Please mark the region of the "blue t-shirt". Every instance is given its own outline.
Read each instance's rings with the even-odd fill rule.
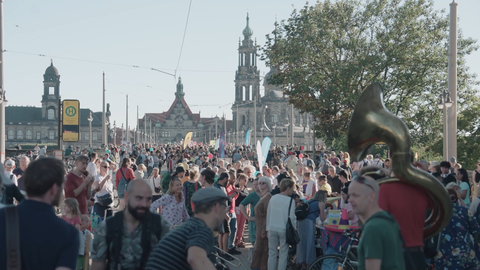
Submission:
[[[36,270],[55,269],[58,267],[66,267],[72,269],[76,269],[76,265],[79,248],[79,234],[77,229],[55,215],[54,211],[52,206],[45,203],[26,199],[22,201],[17,207],[18,211],[20,239],[22,269]],[[6,269],[6,253],[5,216],[4,207],[0,211],[0,244],[0,269]]]
[[[461,182],[460,185],[462,193],[463,193],[464,189],[465,190],[467,191],[465,199],[463,199],[463,201],[466,205],[470,205],[470,198],[469,200],[470,192],[470,188],[467,182]]]
[[[319,204],[318,206],[319,201],[310,201],[308,202],[309,208],[309,213],[307,217],[307,219],[309,219],[315,222],[317,217],[318,217],[320,213]]]

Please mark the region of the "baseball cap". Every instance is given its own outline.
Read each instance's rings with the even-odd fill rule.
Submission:
[[[436,166],[440,166],[440,163],[436,161],[432,161],[429,167],[428,168],[429,170]]]
[[[455,157],[451,157],[450,160],[450,162],[455,163],[456,163],[456,158]]]
[[[221,173],[218,179],[218,180],[222,180],[226,178],[228,179],[229,178],[229,174],[225,172]]]
[[[229,197],[221,190],[217,188],[210,187],[206,187],[198,190],[193,194],[192,198],[192,202],[196,205],[198,204],[210,202],[223,199],[230,201],[230,197]]]
[[[13,160],[8,160],[5,162],[5,166],[8,167],[13,167],[15,164]]]

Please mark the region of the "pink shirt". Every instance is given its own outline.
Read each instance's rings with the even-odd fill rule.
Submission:
[[[63,221],[64,220],[73,226],[78,225],[76,224],[81,224],[81,221],[80,216],[76,216],[70,219],[65,215],[63,216],[62,217]]]

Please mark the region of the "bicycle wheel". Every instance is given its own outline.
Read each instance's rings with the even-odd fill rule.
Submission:
[[[332,254],[328,255],[323,255],[317,258],[308,268],[308,270],[339,270],[337,269],[346,270],[356,270],[353,265],[352,265],[348,259],[345,260],[345,257],[341,255],[335,254]],[[345,262],[342,269],[338,267],[341,266],[344,261]]]

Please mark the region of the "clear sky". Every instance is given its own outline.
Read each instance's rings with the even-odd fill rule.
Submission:
[[[167,110],[173,101],[176,82],[173,76],[150,70],[154,68],[175,74],[190,0],[167,1],[151,0],[128,1],[124,0],[96,0],[74,1],[50,0],[4,0],[4,11],[5,83],[9,105],[41,106],[41,96],[43,92],[43,75],[52,58],[60,74],[62,99],[79,99],[82,108],[89,108],[95,111],[102,111],[102,71],[106,73],[107,102],[111,104],[112,118],[120,126],[126,120],[125,95],[129,93],[129,126],[135,127],[137,104],[140,108],[140,117],[147,112],[159,113]],[[202,117],[221,116],[224,112],[231,120],[231,103],[234,99],[234,83],[235,71],[238,65],[238,41],[245,26],[246,13],[250,12],[250,26],[259,45],[265,45],[265,35],[272,31],[276,13],[279,21],[288,18],[294,8],[302,8],[306,1],[288,0],[193,0],[183,51],[177,73],[184,83],[185,99],[194,113],[201,111]],[[480,38],[478,11],[480,10],[480,0],[460,0],[458,6],[459,26],[465,35],[476,39]],[[468,64],[476,74],[480,74],[480,52],[476,52],[468,58]],[[435,0],[436,8],[448,11],[451,0]],[[263,62],[258,61],[261,76],[268,72]],[[112,65],[103,63],[117,63],[122,65]]]

